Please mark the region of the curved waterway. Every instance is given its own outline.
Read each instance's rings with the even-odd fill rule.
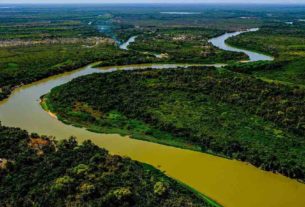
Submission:
[[[158,144],[129,138],[115,134],[98,134],[79,128],[64,124],[44,111],[40,106],[39,102],[40,96],[46,94],[53,88],[63,84],[77,77],[93,73],[111,72],[117,70],[130,70],[150,67],[158,69],[169,68],[175,68],[180,65],[154,65],[140,65],[116,67],[110,67],[97,69],[89,66],[70,72],[48,78],[16,89],[7,100],[0,102],[0,119],[3,125],[10,126],[19,127],[30,132],[54,136],[58,139],[63,139],[73,135],[81,142],[88,139],[99,146],[108,149],[110,153],[129,157],[134,160],[150,164],[163,171],[169,176],[182,182],[188,185],[226,207],[305,207],[305,185],[281,175],[275,174],[261,170],[243,162],[223,158],[207,154]]]
[[[240,34],[250,32],[254,32],[259,30],[259,28],[253,28],[243,31],[234,32],[230,33],[226,33],[218,37],[210,39],[209,42],[214,45],[214,46],[227,51],[236,52],[241,52],[246,54],[249,58],[249,62],[260,61],[272,61],[274,58],[270,56],[265,55],[260,53],[255,52],[244,49],[236,48],[227,44],[226,41],[229,38],[240,35]]]

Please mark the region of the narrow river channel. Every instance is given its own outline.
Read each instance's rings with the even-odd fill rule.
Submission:
[[[227,44],[226,41],[228,39],[232,37],[237,36],[244,33],[250,32],[254,32],[259,30],[259,28],[254,28],[243,31],[234,32],[230,33],[226,33],[218,37],[213,38],[208,41],[216,47],[221,48],[219,49],[235,52],[241,52],[246,54],[247,56],[248,54],[249,60],[250,62],[261,61],[272,61],[274,58],[270,56],[269,56],[259,53],[243,49],[237,48],[234,47]]]
[[[51,135],[59,139],[67,138],[72,135],[77,137],[80,142],[89,139],[99,146],[107,149],[111,153],[130,157],[131,159],[150,164],[163,171],[169,176],[186,184],[224,206],[229,207],[305,207],[305,185],[284,176],[261,170],[243,162],[223,158],[203,153],[133,139],[115,134],[99,134],[88,131],[82,128],[78,128],[64,124],[44,111],[39,104],[39,100],[40,96],[46,94],[53,88],[63,84],[77,77],[93,73],[112,72],[116,70],[130,70],[150,67],[158,69],[175,68],[180,65],[168,65],[164,64],[160,65],[153,64],[151,65],[140,65],[116,67],[110,67],[97,69],[89,66],[70,72],[48,78],[16,89],[7,100],[0,102],[0,119],[3,125],[10,126],[19,127],[28,131],[46,135]],[[219,37],[219,41],[223,41],[226,39]]]

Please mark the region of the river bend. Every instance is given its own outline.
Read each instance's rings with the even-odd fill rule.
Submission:
[[[42,80],[16,89],[7,100],[0,102],[0,119],[3,125],[17,127],[24,129],[30,132],[36,132],[40,134],[55,136],[58,139],[62,139],[67,138],[72,135],[77,137],[80,142],[89,139],[99,146],[107,149],[113,154],[130,157],[131,159],[150,164],[163,171],[169,176],[182,182],[188,185],[224,206],[231,207],[305,207],[305,185],[284,176],[264,171],[243,162],[223,158],[207,154],[158,144],[129,138],[115,134],[99,134],[87,131],[87,130],[64,124],[48,114],[40,107],[39,100],[41,96],[47,93],[53,88],[68,82],[74,78],[93,73],[111,72],[117,70],[130,70],[150,67],[158,69],[175,68],[180,65],[153,64],[151,65],[140,65],[116,67],[93,68],[89,66],[70,72],[65,73]],[[226,34],[210,41],[221,48],[224,43],[225,39],[234,34]]]

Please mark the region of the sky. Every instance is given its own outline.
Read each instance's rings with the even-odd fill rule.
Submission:
[[[241,3],[245,4],[246,1],[246,3],[267,4],[305,4],[305,0],[246,0],[248,1],[242,0],[0,0],[0,4],[9,3],[7,4],[18,3],[28,3],[32,4],[51,3],[56,3],[54,4],[61,3]]]

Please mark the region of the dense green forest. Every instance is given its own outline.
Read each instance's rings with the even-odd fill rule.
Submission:
[[[107,151],[96,146],[89,141],[86,141],[80,145],[72,138],[58,142],[51,138],[45,137],[40,137],[36,134],[30,135],[26,132],[17,128],[12,128],[0,126],[0,206],[105,206],[109,207],[122,206],[134,206],[145,207],[162,206],[166,207],[171,206],[196,206],[204,207],[213,206],[202,199],[173,180],[167,177],[157,170],[147,165],[142,164],[135,161],[117,156],[109,155]]]
[[[305,145],[304,141],[305,129],[304,90],[296,87],[292,88],[283,85],[270,83],[222,69],[199,67],[200,68],[137,71],[129,72],[116,72],[109,74],[95,74],[79,78],[63,86],[53,89],[46,99],[47,103],[52,111],[57,113],[60,119],[68,123],[80,124],[94,131],[123,133],[133,135],[134,137],[182,147],[186,147],[238,159],[249,162],[264,169],[281,173],[290,177],[304,180],[304,159]]]

